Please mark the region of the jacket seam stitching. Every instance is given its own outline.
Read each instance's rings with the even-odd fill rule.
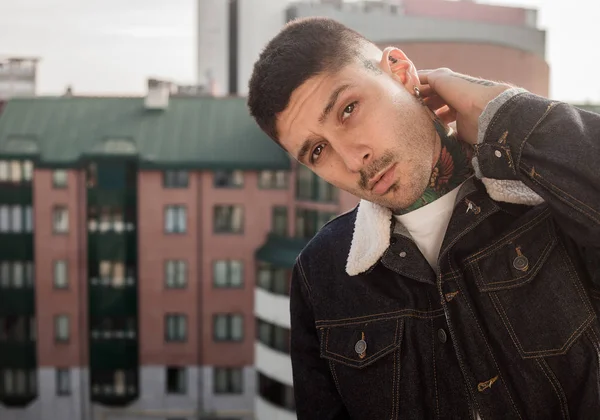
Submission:
[[[487,348],[487,352],[492,360],[503,387],[507,394],[513,408],[520,419],[523,420],[521,414],[517,408],[515,403],[505,381],[504,380],[501,371],[488,343],[487,339],[485,337],[477,319],[474,315],[473,311],[467,300],[465,300],[465,304],[469,311],[473,320],[486,347]],[[460,282],[457,282],[458,286],[462,293],[464,293],[460,284]]]
[[[569,419],[568,406],[567,400],[561,385],[546,360],[542,358],[535,359],[540,367],[542,371],[551,384],[560,403],[563,419]]]
[[[414,318],[425,319],[436,318],[444,315],[444,309],[440,309],[432,312],[431,313],[411,310],[402,310],[402,311],[386,313],[374,315],[371,317],[367,317],[349,318],[337,320],[317,320],[315,322],[319,328],[326,328],[344,326],[348,326],[357,324],[361,324],[365,322],[374,322],[405,318]],[[382,315],[390,315],[385,317],[378,317]],[[409,311],[414,313],[404,313]],[[349,322],[342,322],[344,321],[351,321]]]
[[[309,297],[312,301],[312,290],[310,286],[306,277],[304,269],[301,260],[300,255],[297,259],[298,265],[300,272],[300,274],[304,284],[307,289],[309,296]]]
[[[546,218],[550,217],[550,212],[549,208],[546,208],[538,215],[534,219],[506,234],[493,244],[464,259],[463,262],[468,265],[476,262],[488,256],[514,239],[536,227]]]
[[[558,199],[568,205],[567,206],[576,210],[583,214],[597,224],[600,224],[600,213],[586,204],[566,192],[545,178],[538,172],[534,172],[534,167],[529,167],[526,163],[521,163],[520,166],[528,175],[531,180],[542,187],[547,189]],[[573,201],[580,205],[577,205],[571,201]]]
[[[523,149],[525,145],[529,140],[533,133],[538,127],[547,117],[550,113],[560,102],[551,102],[544,113],[533,126],[524,138],[519,146],[517,158],[516,166],[514,170],[516,174],[516,168],[520,166],[522,154]]]

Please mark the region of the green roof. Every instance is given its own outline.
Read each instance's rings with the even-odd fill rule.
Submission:
[[[170,97],[168,107],[162,110],[145,109],[144,98],[79,97],[46,97],[20,98],[9,100],[0,114],[0,156],[25,155],[36,155],[40,166],[67,166],[76,165],[87,157],[113,155],[136,156],[142,167],[185,167],[203,169],[290,169],[290,161],[288,155],[262,132],[249,115],[244,98],[180,97]]]
[[[255,256],[258,261],[266,262],[282,268],[292,268],[295,263],[297,257],[309,241],[308,239],[288,238],[281,237],[276,235],[270,234],[265,244],[256,251]]]
[[[600,104],[573,104],[573,106],[588,111],[600,114]]]

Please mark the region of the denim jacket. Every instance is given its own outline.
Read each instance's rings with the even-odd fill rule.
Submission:
[[[600,327],[597,316],[600,306],[600,116],[521,91],[512,90],[490,104],[480,119],[480,139],[474,160],[477,176],[466,182],[460,190],[440,252],[438,273],[433,270],[402,226],[396,226],[389,210],[363,200],[357,208],[325,225],[298,257],[293,271],[290,302],[291,318],[291,352],[297,415],[300,420],[383,419],[469,419],[476,413],[483,419],[600,419]]]

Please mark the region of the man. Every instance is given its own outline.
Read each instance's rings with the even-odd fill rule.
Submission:
[[[600,117],[510,86],[472,78],[444,69],[419,74],[410,60],[397,48],[381,50],[353,31],[332,20],[315,18],[291,22],[267,45],[256,64],[250,84],[249,109],[261,128],[301,163],[332,184],[363,199],[357,208],[327,224],[303,250],[294,267],[291,294],[291,352],[298,419],[314,420],[343,419],[586,419],[597,418],[600,407],[600,332],[597,318],[600,302],[600,176],[596,166],[600,157]],[[455,121],[460,142],[446,124]]]

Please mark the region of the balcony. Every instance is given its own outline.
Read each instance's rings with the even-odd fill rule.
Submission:
[[[128,316],[137,317],[137,288],[130,286],[116,287],[97,285],[91,285],[89,291],[89,308],[91,317],[126,317]]]
[[[103,260],[112,261],[123,261],[132,262],[136,260],[137,250],[137,234],[135,230],[124,232],[90,232],[88,235],[88,256],[91,261],[99,261]]]
[[[106,207],[116,207],[123,208],[136,207],[137,199],[137,189],[111,189],[89,188],[87,191],[87,203],[89,207],[101,206]]]
[[[121,370],[136,369],[138,365],[138,344],[137,339],[125,339],[127,338],[115,339],[90,339],[90,364],[94,369],[109,370]]]
[[[33,200],[33,193],[32,186],[31,182],[24,182],[20,184],[1,184],[1,193],[2,197],[1,202],[2,204],[11,205],[31,205]]]
[[[292,366],[290,356],[286,354],[270,348],[259,342],[255,342],[255,366],[257,370],[276,380],[281,383],[292,387],[293,385]]]
[[[35,312],[35,294],[33,288],[4,288],[0,290],[0,315],[33,315]]]
[[[0,254],[3,260],[13,261],[26,260],[33,260],[34,248],[33,233],[24,233],[0,233]]]
[[[36,367],[37,356],[36,349],[36,341],[31,341],[4,341],[0,342],[0,368],[5,367],[13,369],[35,369]]]

